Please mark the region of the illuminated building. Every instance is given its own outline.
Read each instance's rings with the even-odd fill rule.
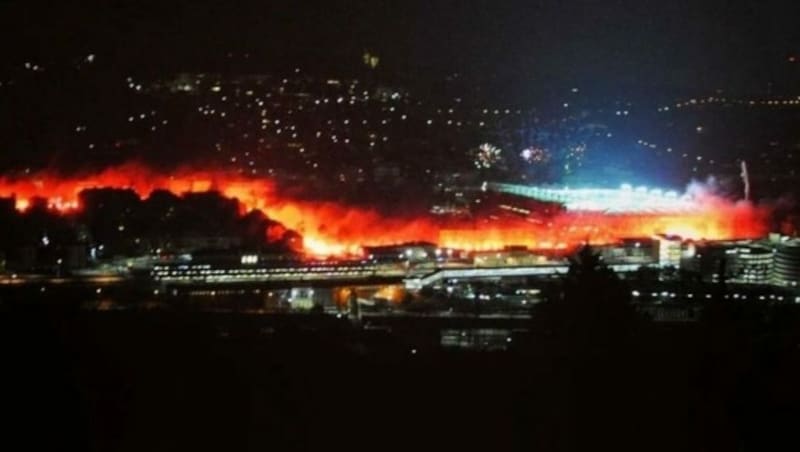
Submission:
[[[661,236],[658,241],[658,264],[662,267],[673,267],[677,268],[680,267],[683,243],[679,237],[675,237]]]
[[[773,263],[773,251],[767,247],[738,242],[711,242],[697,245],[694,255],[684,263],[686,268],[700,274],[703,280],[711,282],[718,282],[723,281],[732,283],[749,284],[769,284]]]
[[[628,239],[622,239],[618,243],[594,247],[606,263],[611,264],[632,264],[637,263],[643,265],[654,264],[658,263],[659,253],[662,241],[648,238],[632,238]]]
[[[772,284],[782,286],[797,287],[800,280],[800,240],[795,239],[781,243],[776,246],[772,271]]]
[[[556,263],[561,263],[560,260],[555,260],[543,254],[531,252],[526,248],[507,247],[506,249],[497,251],[474,251],[474,267],[492,267],[515,266],[542,265],[550,265]]]
[[[750,284],[765,284],[769,283],[771,271],[773,264],[773,254],[772,250],[765,248],[756,246],[736,247],[734,257],[731,267],[734,282]]]
[[[567,210],[576,211],[615,213],[672,213],[691,212],[699,209],[699,205],[690,197],[686,195],[680,196],[676,192],[642,187],[635,188],[625,185],[618,189],[596,188],[553,188],[497,183],[490,183],[485,185],[485,189],[536,199],[542,201],[562,204]]]
[[[374,262],[415,262],[431,260],[437,257],[437,249],[435,244],[422,242],[397,245],[377,246],[364,247],[364,255]]]
[[[191,257],[153,265],[151,275],[154,281],[163,285],[245,284],[277,282],[292,282],[334,280],[357,280],[373,278],[377,276],[394,277],[405,275],[402,269],[397,270],[390,266],[383,266],[365,261],[307,262],[273,259],[268,256],[252,254],[236,255],[224,255]]]

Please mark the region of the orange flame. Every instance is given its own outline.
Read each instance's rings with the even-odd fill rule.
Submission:
[[[237,199],[245,211],[258,209],[274,220],[301,234],[305,250],[314,256],[359,254],[363,246],[387,245],[416,241],[434,242],[443,247],[471,250],[499,249],[513,245],[544,249],[566,249],[585,242],[597,244],[614,242],[626,237],[643,237],[661,234],[679,235],[689,239],[725,239],[758,237],[766,232],[766,211],[747,204],[735,204],[710,195],[703,196],[700,201],[704,208],[698,212],[666,215],[559,213],[544,223],[536,223],[520,218],[500,219],[467,224],[457,221],[438,222],[429,217],[385,216],[373,210],[329,202],[317,202],[293,199],[283,196],[271,180],[250,178],[228,172],[184,169],[169,176],[137,164],[125,164],[95,173],[69,177],[61,177],[42,172],[22,178],[0,178],[0,197],[16,197],[16,208],[21,211],[28,209],[34,197],[45,198],[50,208],[62,212],[79,210],[79,192],[92,188],[129,188],[143,199],[156,189],[168,190],[176,194],[215,190],[228,197]],[[264,233],[273,238],[281,233],[272,229]]]

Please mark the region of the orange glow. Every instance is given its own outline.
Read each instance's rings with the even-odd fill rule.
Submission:
[[[23,211],[27,210],[30,206],[30,202],[28,199],[22,198],[17,198],[15,201],[15,208],[20,211]]]
[[[658,234],[675,235],[688,239],[702,239],[715,240],[759,237],[766,233],[766,212],[744,205],[718,203],[709,203],[708,209],[701,212],[665,215],[643,214],[620,214],[610,215],[595,213],[565,213],[555,216],[546,224],[537,224],[521,221],[512,222],[506,221],[499,224],[489,224],[468,229],[445,229],[441,231],[439,245],[447,247],[471,250],[488,250],[499,249],[509,245],[518,245],[533,249],[568,249],[582,243],[597,244],[613,243],[623,238],[650,237]]]
[[[353,296],[358,300],[366,300],[370,301],[383,300],[393,304],[401,304],[408,293],[403,285],[387,285],[381,286],[340,287],[332,289],[333,302],[340,308],[347,308]]]
[[[652,215],[642,214],[559,213],[543,223],[519,218],[498,219],[467,223],[456,221],[438,222],[429,217],[384,216],[373,210],[334,203],[292,199],[282,195],[272,180],[251,178],[225,172],[185,169],[168,176],[137,164],[126,164],[95,173],[70,177],[59,177],[42,172],[22,178],[0,178],[0,197],[16,196],[16,208],[21,211],[29,209],[33,198],[45,198],[50,209],[65,212],[80,210],[78,193],[89,188],[127,188],[144,198],[158,188],[178,194],[214,190],[241,203],[243,213],[255,209],[263,211],[268,217],[301,234],[306,253],[320,256],[333,255],[360,254],[362,247],[396,244],[415,241],[433,242],[442,247],[476,250],[500,249],[506,246],[517,245],[532,248],[567,249],[588,241],[593,244],[610,243],[626,237],[645,237],[657,234],[679,235],[688,239],[725,239],[758,237],[766,232],[766,211],[748,204],[735,204],[710,195],[700,198],[703,211],[683,214]],[[272,227],[265,233],[270,240],[281,236],[281,228]]]
[[[394,304],[398,304],[402,302],[407,293],[404,286],[400,285],[389,285],[381,287],[379,290],[377,290],[373,296],[373,299],[377,299],[384,300],[388,301]]]

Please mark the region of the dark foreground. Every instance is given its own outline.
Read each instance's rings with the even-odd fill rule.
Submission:
[[[537,336],[522,337],[506,352],[441,351],[430,337],[414,337],[412,324],[403,334],[357,330],[331,317],[290,317],[264,325],[248,316],[178,312],[95,312],[5,307],[0,322],[2,352],[3,450],[86,450],[109,451],[211,450],[222,451],[253,450],[686,450],[797,450],[796,430],[800,419],[800,343],[796,309],[786,306],[766,319],[727,313],[692,324],[666,327],[649,324],[637,330],[634,339],[612,344],[562,343]]]

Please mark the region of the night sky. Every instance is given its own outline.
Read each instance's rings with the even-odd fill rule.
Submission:
[[[511,93],[550,83],[603,86],[615,91],[638,87],[681,90],[718,88],[746,90],[772,82],[786,87],[798,70],[786,58],[800,51],[800,2],[789,0],[744,1],[740,0],[607,0],[416,1],[354,0],[344,1],[290,0],[280,1],[245,1],[237,2],[220,1],[68,2],[4,1],[0,4],[0,29],[5,64],[17,64],[30,58],[51,59],[95,53],[111,68],[148,71],[203,70],[231,69],[253,71],[301,65],[311,70],[343,71],[354,65],[365,48],[379,53],[383,70],[423,78],[457,72],[476,80],[489,81]],[[247,62],[231,62],[227,54],[250,55]]]

